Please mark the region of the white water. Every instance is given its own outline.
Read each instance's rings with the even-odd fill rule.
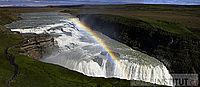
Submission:
[[[47,33],[55,37],[56,44],[59,48],[55,50],[53,54],[47,56],[41,59],[41,61],[56,64],[67,68],[73,70],[77,71],[89,76],[98,77],[106,77],[104,78],[114,77],[123,79],[134,80],[141,80],[147,82],[154,83],[162,85],[166,85],[171,86],[172,84],[171,80],[171,76],[169,72],[165,66],[160,62],[154,58],[135,50],[102,34],[98,32],[94,31],[108,46],[115,54],[118,58],[122,65],[120,66],[124,67],[124,72],[121,71],[119,67],[117,67],[109,57],[107,52],[96,42],[91,38],[91,36],[86,33],[83,29],[76,27],[76,25],[66,19],[60,18],[60,22],[49,24],[42,25],[32,28],[16,29],[12,29],[12,31],[17,31],[21,33],[35,33],[39,34],[43,33]],[[124,77],[123,73],[127,73],[128,77]]]

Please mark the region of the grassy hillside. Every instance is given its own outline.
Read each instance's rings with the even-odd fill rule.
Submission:
[[[184,35],[185,34],[191,34],[191,31],[190,31],[186,28],[180,24],[173,22],[168,21],[156,20],[141,18],[133,18],[120,16],[114,15],[109,15],[99,14],[101,15],[96,14],[98,15],[93,15],[93,17],[99,18],[104,21],[113,22],[113,23],[116,22],[120,24],[127,25],[125,26],[139,27],[144,29],[148,29],[154,31],[162,30],[165,31],[170,32],[176,34]]]
[[[66,69],[62,67],[50,64],[40,62],[36,60],[31,59],[21,55],[16,55],[17,59],[16,62],[19,66],[20,68],[20,72],[19,74],[15,80],[16,81],[11,84],[12,87],[21,87],[25,85],[27,86],[25,87],[82,87],[80,86],[89,87],[95,87],[99,85],[106,86],[114,86],[113,82],[119,81],[119,83],[115,86],[129,86],[129,81],[116,79],[112,79],[96,78],[88,77],[84,75],[77,72]]]
[[[3,31],[3,29],[4,27],[0,25],[0,87],[4,87],[6,82],[10,79],[13,74],[14,68],[9,64],[9,60],[7,59],[5,53],[5,49],[11,46],[16,44],[20,41],[18,36],[13,34],[10,34],[12,33],[6,30]]]

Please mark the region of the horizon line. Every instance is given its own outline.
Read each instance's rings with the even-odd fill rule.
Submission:
[[[56,5],[57,4],[53,5],[48,5],[49,4],[45,5],[0,5],[0,7],[51,7],[52,6],[52,7],[56,6],[54,7],[59,6],[67,6],[82,5],[172,5],[187,6],[200,6],[200,4],[187,4],[173,3],[110,3],[106,4],[104,3],[100,3],[98,4],[68,4],[64,5],[62,4],[58,5],[60,4]]]

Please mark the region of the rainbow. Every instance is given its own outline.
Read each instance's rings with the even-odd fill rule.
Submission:
[[[119,68],[124,78],[126,78],[128,80],[129,79],[125,71],[125,69],[122,65],[120,61],[118,59],[110,49],[104,42],[103,40],[99,38],[96,34],[92,32],[92,30],[79,21],[78,18],[71,18],[69,19],[68,17],[68,20],[72,22],[78,27],[82,29],[87,33],[98,43],[99,43],[104,50],[107,51],[110,57],[112,62]]]

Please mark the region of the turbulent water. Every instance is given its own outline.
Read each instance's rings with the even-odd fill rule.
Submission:
[[[12,29],[12,31],[17,31],[21,33],[35,33],[39,34],[43,33],[47,33],[51,35],[55,38],[57,49],[54,50],[53,53],[48,55],[41,59],[41,61],[56,64],[67,68],[73,70],[77,71],[89,76],[100,77],[104,77],[106,78],[113,77],[130,80],[141,80],[147,82],[154,83],[162,85],[172,85],[172,83],[168,81],[171,77],[166,67],[160,62],[154,58],[133,49],[102,34],[96,31],[92,31],[99,36],[112,51],[117,57],[121,64],[120,66],[125,68],[120,69],[116,63],[112,60],[107,52],[102,48],[100,44],[95,41],[89,34],[82,29],[76,26],[77,25],[70,21],[65,17],[70,17],[70,15],[56,12],[41,12],[37,13],[25,13],[20,16],[24,19],[5,26]],[[126,73],[127,77],[124,76]]]

